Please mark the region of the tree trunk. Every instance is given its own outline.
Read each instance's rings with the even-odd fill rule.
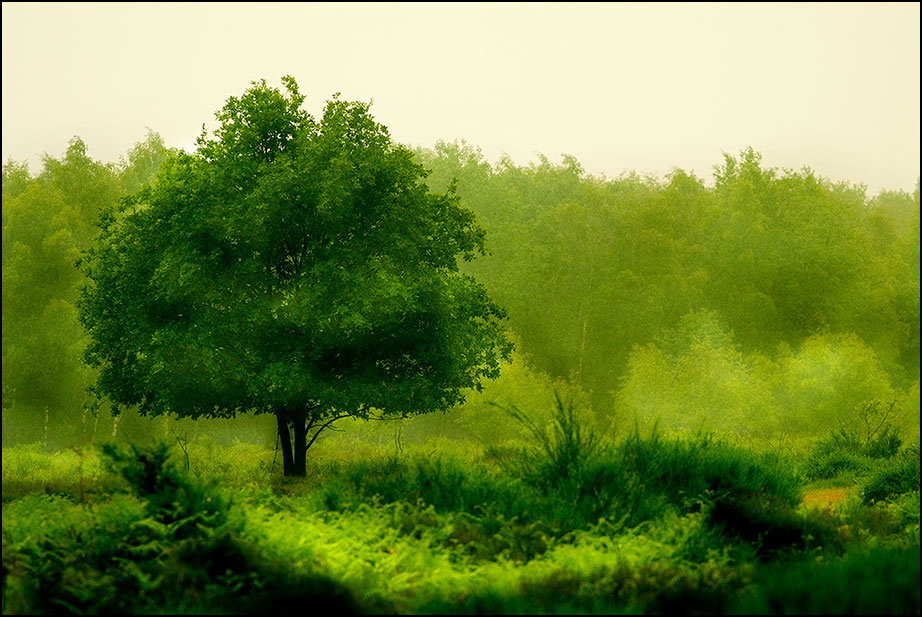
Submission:
[[[306,440],[306,433],[307,431],[304,418],[297,415],[293,415],[293,419],[294,465],[292,475],[299,477],[306,477],[306,453],[307,449]]]
[[[283,472],[284,476],[288,476],[293,475],[294,463],[292,453],[292,448],[288,426],[289,418],[285,412],[280,410],[276,412],[278,428],[279,439],[281,446],[283,457]]]
[[[309,406],[302,409],[296,409],[288,408],[277,411],[278,428],[279,438],[283,454],[283,468],[285,476],[306,477],[306,453],[322,430],[339,417],[328,420],[325,424],[319,424],[314,414],[320,406]],[[308,436],[314,428],[315,430],[312,437],[308,442]]]

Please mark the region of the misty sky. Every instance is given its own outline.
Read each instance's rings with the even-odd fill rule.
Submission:
[[[335,91],[350,100],[373,101],[372,113],[400,143],[430,147],[438,140],[464,140],[480,148],[492,164],[505,152],[519,165],[534,161],[539,152],[559,163],[561,154],[574,154],[588,172],[613,178],[628,170],[661,176],[678,166],[710,182],[713,165],[751,145],[769,166],[797,169],[807,165],[828,178],[866,184],[871,195],[882,189],[913,190],[920,172],[920,3],[643,4],[624,3],[399,4],[175,3],[2,3],[2,157],[29,161],[32,172],[38,172],[43,151],[59,158],[73,135],[83,137],[93,158],[114,162],[151,129],[160,133],[169,146],[189,147],[230,95],[238,95],[259,78],[278,88],[282,74],[294,75],[315,117]]]

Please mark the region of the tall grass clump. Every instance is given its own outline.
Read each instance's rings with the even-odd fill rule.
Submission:
[[[671,504],[684,511],[694,508],[703,500],[708,501],[730,497],[743,498],[760,498],[772,503],[793,507],[800,503],[802,482],[784,463],[771,453],[757,453],[722,440],[704,432],[691,437],[664,439],[654,432],[648,437],[641,436],[636,430],[619,444],[618,454],[627,472],[643,478],[646,489],[664,495]]]
[[[864,440],[859,436],[858,431],[841,428],[819,439],[804,459],[801,470],[807,480],[841,479],[845,481],[851,481],[867,474],[877,467],[881,461],[892,458],[899,452],[902,442],[895,429],[889,429],[874,439]]]
[[[581,475],[592,462],[599,451],[599,437],[592,428],[577,412],[573,402],[564,403],[560,396],[555,393],[555,408],[549,425],[539,425],[515,406],[506,408],[506,412],[525,426],[532,438],[534,449],[519,458],[517,473],[527,482],[539,488],[559,490],[577,485]]]
[[[681,513],[704,512],[710,531],[752,549],[760,560],[771,559],[782,553],[834,544],[836,540],[833,525],[822,519],[801,516],[797,510],[802,498],[802,479],[787,465],[786,461],[771,453],[756,453],[705,434],[683,439],[662,440],[655,433],[645,439],[636,432],[621,443],[619,450],[625,470],[643,480],[637,483],[647,492],[657,496]]]
[[[493,447],[489,451],[506,474],[534,490],[540,498],[539,509],[543,518],[561,535],[596,524],[602,519],[612,522],[617,518],[616,526],[623,523],[625,509],[633,511],[631,507],[621,507],[632,497],[638,494],[630,489],[634,482],[611,457],[612,451],[609,445],[571,401],[564,401],[559,395],[555,395],[555,406],[546,425],[539,424],[517,407],[508,407],[503,410],[524,426],[530,439],[527,445],[514,449]],[[658,507],[656,503],[646,503],[643,510],[652,516]]]
[[[862,402],[855,410],[855,426],[838,428],[818,440],[803,461],[802,470],[807,480],[841,479],[847,481],[853,481],[872,472],[884,461],[897,456],[903,444],[899,431],[890,421],[896,412],[897,400],[885,405],[880,399]]]

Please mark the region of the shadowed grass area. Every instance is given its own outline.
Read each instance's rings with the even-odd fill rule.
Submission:
[[[761,570],[750,586],[733,601],[730,607],[731,612],[749,614],[920,614],[920,551],[917,545],[893,550],[872,549],[855,552],[830,561],[810,560],[794,563],[776,564]]]
[[[173,465],[168,447],[162,444],[151,448],[104,446],[103,451],[111,469],[121,477],[128,494],[114,493],[110,499],[91,506],[78,506],[65,496],[38,496],[21,498],[4,507],[3,546],[3,613],[123,614],[156,612],[197,614],[206,612],[264,614],[268,607],[280,614],[299,612],[307,602],[321,610],[349,614],[357,612],[350,594],[342,586],[320,575],[293,571],[245,538],[242,514],[213,482],[198,480]]]

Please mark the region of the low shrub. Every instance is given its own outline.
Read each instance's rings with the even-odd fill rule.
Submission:
[[[687,438],[661,439],[655,433],[646,439],[635,432],[619,445],[618,451],[627,472],[640,475],[647,490],[661,494],[682,511],[694,511],[704,502],[711,502],[725,497],[762,499],[766,502],[794,507],[801,501],[802,481],[784,463],[771,454],[756,453],[705,434]]]
[[[900,456],[893,457],[870,474],[864,482],[861,492],[862,502],[866,504],[890,500],[905,494],[920,491],[920,463],[918,445],[913,448],[909,448]]]
[[[866,429],[863,437],[857,429],[841,428],[818,440],[804,459],[801,466],[805,478],[812,481],[836,478],[852,479],[870,473],[884,462],[898,455],[903,444],[897,429],[887,423],[877,425],[877,429]],[[866,405],[862,409],[866,410],[874,406]]]

